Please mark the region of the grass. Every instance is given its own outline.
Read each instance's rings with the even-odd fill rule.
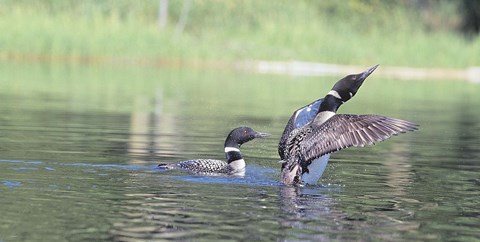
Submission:
[[[183,1],[170,1],[169,23],[165,29],[159,29],[157,22],[158,1],[153,0],[147,1],[64,1],[48,0],[32,2],[28,1],[2,0],[0,6],[0,58],[9,60],[22,59],[37,59],[43,61],[80,62],[141,61],[145,60],[179,62],[214,61],[231,61],[251,59],[274,60],[298,60],[345,64],[370,65],[375,62],[390,65],[432,67],[450,67],[461,68],[480,65],[480,38],[468,39],[448,29],[429,30],[422,25],[419,13],[412,13],[407,6],[387,1],[368,1],[354,0],[337,2],[333,1],[312,2],[308,0],[292,2],[285,0],[272,2],[248,0],[240,1],[192,0],[185,28],[181,33],[176,30],[176,25],[181,14]]]

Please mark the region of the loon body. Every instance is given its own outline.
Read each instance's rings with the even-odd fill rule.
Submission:
[[[328,162],[331,153],[353,146],[361,147],[379,142],[401,133],[417,130],[418,126],[408,121],[377,115],[336,114],[339,107],[354,96],[364,81],[378,66],[378,64],[361,73],[346,76],[337,82],[324,98],[315,101],[295,111],[287,123],[279,143],[278,152],[282,161],[281,175],[283,183],[288,185],[295,184],[316,184],[322,175]]]
[[[158,167],[165,169],[181,169],[191,171],[196,173],[211,174],[242,174],[245,170],[245,162],[240,151],[240,145],[256,138],[261,138],[270,136],[270,134],[257,132],[248,127],[239,127],[231,131],[227,137],[225,143],[224,148],[226,159],[227,161],[211,159],[201,159],[189,160],[176,163],[164,164],[159,164]]]

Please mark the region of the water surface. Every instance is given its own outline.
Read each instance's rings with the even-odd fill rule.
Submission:
[[[408,240],[435,240],[475,241],[480,239],[480,123],[480,85],[456,81],[403,81],[378,78],[372,74],[354,98],[340,109],[341,113],[375,113],[409,120],[420,124],[420,131],[395,137],[372,147],[348,149],[334,154],[318,186],[288,187],[279,184],[279,167],[276,145],[290,114],[297,108],[325,94],[339,77],[294,77],[209,70],[160,69],[156,67],[136,67],[112,66],[107,67],[13,64],[0,63],[0,212],[2,219],[0,226],[0,241],[76,241],[87,240],[146,241],[170,239],[197,240],[371,240],[403,241]],[[226,134],[235,127],[245,125],[274,135],[270,138],[249,142],[241,147],[247,163],[246,177],[208,177],[176,171],[163,172],[155,169],[156,164],[194,158],[223,158],[223,144]]]

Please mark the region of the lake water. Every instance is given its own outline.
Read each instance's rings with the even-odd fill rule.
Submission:
[[[324,95],[340,77],[296,77],[216,70],[180,69],[165,69],[153,66],[74,66],[0,63],[0,241],[148,241],[172,239],[186,240],[313,241],[347,240],[378,241],[432,240],[479,241],[480,234],[480,85],[457,81],[391,80],[372,74],[353,99],[341,107],[339,113],[373,113],[405,119],[420,124],[420,131],[397,136],[371,147],[347,149],[334,154],[318,186],[287,187],[280,184],[277,144],[286,122],[294,110]],[[255,140],[241,146],[247,164],[246,177],[208,177],[177,171],[158,171],[155,164],[198,158],[223,158],[223,143],[227,133],[233,128],[246,125],[274,135],[266,139]]]

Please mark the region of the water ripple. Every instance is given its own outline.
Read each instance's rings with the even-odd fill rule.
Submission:
[[[22,184],[24,183],[16,181],[2,180],[2,183],[10,189],[20,186],[24,185]]]

